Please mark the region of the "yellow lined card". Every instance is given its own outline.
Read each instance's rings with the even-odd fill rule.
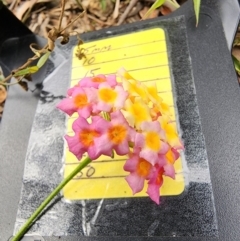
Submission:
[[[176,119],[169,65],[168,55],[164,30],[160,28],[156,28],[133,33],[85,43],[82,47],[84,48],[87,59],[79,60],[75,55],[77,48],[76,46],[73,51],[72,68],[71,87],[77,84],[80,79],[86,76],[93,76],[99,74],[103,74],[107,75],[116,73],[119,68],[124,67],[134,78],[147,84],[152,82],[156,82],[160,95],[167,104],[171,107],[172,119]],[[125,162],[126,158],[115,154],[114,159],[104,156],[94,161],[75,177],[63,190],[64,198],[71,200],[109,198],[138,197],[146,196],[146,184],[143,191],[133,196],[130,188],[124,178],[128,173],[123,170],[123,166]],[[180,157],[175,164],[175,169],[177,174],[175,181],[165,176],[163,185],[161,188],[161,195],[178,195],[182,193],[184,189],[184,179],[182,174],[182,163]],[[65,154],[65,159],[64,178],[76,167],[79,162],[74,155],[69,152],[66,147]],[[71,127],[73,122],[77,117],[77,114],[68,118],[67,125],[67,134],[72,135],[74,134]]]

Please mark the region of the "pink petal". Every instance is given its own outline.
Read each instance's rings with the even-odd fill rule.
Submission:
[[[135,138],[134,142],[136,147],[140,147],[140,148],[144,147],[145,143],[145,139],[143,134],[137,132],[135,136]]]
[[[74,132],[78,132],[83,129],[89,129],[90,125],[89,127],[89,124],[86,119],[80,116],[73,122],[72,128]]]
[[[131,127],[129,127],[128,133],[128,137],[129,141],[134,142],[135,138],[137,133],[135,129]]]
[[[133,155],[132,157],[127,160],[123,168],[125,171],[131,172],[135,172],[137,168],[139,160],[139,157],[137,155]]]
[[[154,166],[158,161],[158,153],[150,150],[148,149],[144,149],[140,152],[139,156],[143,158]]]
[[[65,138],[67,142],[69,147],[69,151],[73,153],[77,158],[79,161],[82,157],[82,156],[86,151],[86,150],[81,144],[79,141],[79,138],[76,136],[72,136],[74,137],[68,136],[66,134]]]
[[[92,128],[101,134],[105,133],[108,130],[111,125],[112,124],[108,121],[99,116],[93,116],[92,119],[91,128]]]
[[[165,155],[163,155],[159,154],[158,157],[157,163],[159,167],[163,167],[166,163],[166,160]]]
[[[171,149],[171,150],[174,156],[175,160],[177,160],[178,159],[180,155],[178,151],[176,149],[172,148]]]
[[[112,112],[110,116],[111,116],[111,123],[114,124],[123,123],[127,124],[127,122],[122,113],[120,113],[122,112],[118,110],[113,112]]]
[[[72,93],[72,97],[74,97],[80,94],[81,95],[85,95],[85,90],[84,92],[83,88],[79,87],[75,87]]]
[[[126,91],[124,91],[123,87],[119,86],[117,86],[116,85],[115,90],[117,93],[117,97],[116,102],[114,106],[118,109],[124,108],[123,107],[125,103],[126,98],[127,100],[128,94]]]
[[[107,83],[112,87],[116,86],[117,85],[116,76],[117,75],[109,75],[105,78],[107,78]]]
[[[112,105],[106,103],[102,101],[99,101],[96,106],[98,110],[108,112],[112,109]]]
[[[109,156],[111,157],[112,155],[113,145],[109,140],[107,136],[108,135],[104,135],[100,137],[95,139],[94,141],[96,150],[96,154],[99,155],[104,155]]]
[[[102,155],[101,152],[98,151],[95,145],[91,146],[90,146],[87,151],[88,155],[89,155],[90,159],[95,160],[101,156]]]
[[[135,145],[134,144],[133,153],[138,155],[138,157],[141,150],[141,148],[140,148]]]
[[[82,87],[92,87],[97,88],[99,84],[96,82],[92,82],[92,78],[90,77],[86,77],[82,79],[79,81],[79,86]]]
[[[175,171],[174,166],[170,164],[165,164],[163,168],[164,168],[164,175],[171,177],[173,179],[175,179]]]
[[[105,88],[112,89],[110,85],[106,82],[102,82],[102,84],[101,82],[98,88],[100,89],[104,88],[105,90]]]
[[[58,102],[57,108],[68,114],[70,116],[74,113],[76,112],[76,108],[74,104],[72,99],[68,98],[65,98],[67,99],[63,99],[59,104]]]
[[[96,103],[93,103],[92,106],[92,113],[95,115],[99,114],[101,112],[98,108]]]
[[[161,154],[166,154],[167,153],[169,149],[169,145],[166,143],[162,141],[161,142],[161,147],[158,153]]]
[[[144,121],[141,125],[141,130],[146,131],[151,131],[159,133],[161,131],[161,127],[159,122],[157,121],[150,122],[148,121]]]
[[[88,100],[89,103],[94,104],[92,103],[97,102],[97,89],[91,88],[83,88],[87,96]]]
[[[125,178],[131,188],[133,192],[133,194],[140,192],[143,189],[144,185],[144,178],[140,176],[135,173],[132,173],[130,174]]]
[[[124,155],[128,154],[130,150],[129,149],[128,141],[126,140],[124,140],[123,143],[120,144],[115,146],[114,147],[115,150],[118,155]]]
[[[91,108],[92,110],[91,106],[86,106],[80,109],[78,109],[78,112],[79,116],[80,116],[87,119],[89,116],[90,118],[91,112]]]
[[[148,186],[147,193],[152,200],[157,204],[159,205],[160,201],[160,197],[159,190],[160,187],[156,184],[150,184],[152,183],[148,184]]]
[[[75,85],[74,87],[68,89],[67,94],[68,96],[72,96],[72,94],[77,87],[81,87],[79,85]]]

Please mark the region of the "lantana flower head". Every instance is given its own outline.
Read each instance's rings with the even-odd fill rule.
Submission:
[[[148,184],[147,193],[154,202],[159,203],[160,188],[164,181],[164,176],[175,179],[175,170],[174,165],[179,156],[179,152],[183,147],[182,143],[177,133],[176,125],[170,118],[170,108],[158,94],[157,88],[155,84],[150,85],[144,84],[133,78],[126,70],[122,68],[117,73],[122,82],[116,82],[116,75],[99,75],[92,77],[86,77],[79,81],[77,85],[67,91],[68,96],[58,104],[58,108],[70,115],[78,112],[78,117],[74,122],[72,128],[74,134],[65,136],[69,149],[79,160],[86,153],[93,161],[102,155],[113,157],[114,152],[127,158],[123,169],[129,173],[126,180],[134,194],[143,190],[144,184]]]

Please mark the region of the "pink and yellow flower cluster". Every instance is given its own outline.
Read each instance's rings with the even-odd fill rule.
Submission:
[[[170,110],[159,95],[155,85],[146,85],[136,80],[124,69],[120,69],[116,75],[99,75],[92,77],[86,77],[79,81],[77,85],[67,91],[68,97],[58,104],[58,108],[71,116],[77,111],[78,117],[73,123],[72,128],[74,132],[73,136],[65,136],[70,150],[79,160],[86,152],[93,161],[103,155],[113,157],[115,152],[119,155],[127,155],[127,159],[125,165],[123,166],[124,170],[130,173],[126,179],[134,194],[142,190],[146,180],[148,185],[147,193],[153,201],[159,204],[160,188],[163,183],[163,176],[175,178],[174,162],[179,158],[179,151],[183,146],[178,136],[175,126],[170,117]],[[121,78],[121,82],[117,82],[117,76]]]

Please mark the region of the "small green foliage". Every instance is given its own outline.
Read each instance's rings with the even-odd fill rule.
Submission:
[[[146,19],[151,13],[153,11],[164,4],[165,2],[165,0],[156,0],[151,7],[143,17],[143,19]]]
[[[234,66],[237,73],[240,74],[240,62],[237,58],[232,55]]]
[[[48,59],[51,53],[49,50],[48,52],[47,52],[42,56],[41,57],[38,62],[37,65],[38,68],[40,69],[45,63]]]
[[[200,8],[201,0],[193,0],[194,8],[194,10],[196,18],[196,27],[198,25],[199,19]]]
[[[28,74],[32,74],[37,72],[39,69],[39,67],[37,66],[30,66],[32,67],[28,67],[24,69],[17,71],[13,76],[15,77],[24,76]]]

